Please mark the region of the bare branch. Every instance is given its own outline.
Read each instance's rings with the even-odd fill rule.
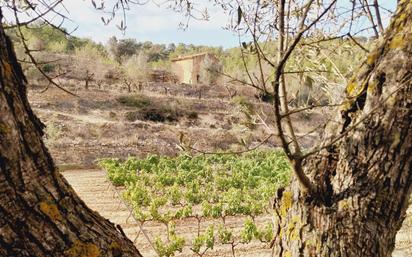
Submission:
[[[24,48],[26,53],[30,60],[40,73],[46,78],[49,83],[55,86],[65,92],[71,95],[76,96],[78,96],[77,95],[64,88],[60,85],[58,84],[51,78],[46,74],[37,62],[35,58],[31,53],[31,51],[28,46],[26,42],[26,40],[23,33],[21,29],[21,26],[17,26],[17,29],[22,42],[22,44]],[[15,1],[16,0],[13,0],[13,9],[17,25],[21,24],[20,23],[18,15],[17,8]],[[46,90],[48,87],[47,85]]]

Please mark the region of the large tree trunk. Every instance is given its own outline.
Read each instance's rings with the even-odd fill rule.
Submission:
[[[121,229],[88,208],[85,204],[76,194],[57,170],[42,140],[43,130],[43,125],[32,112],[26,97],[26,80],[21,68],[17,61],[11,42],[4,32],[3,28],[0,23],[0,180],[0,256],[94,256],[141,256],[132,243],[124,234]]]
[[[369,56],[347,87],[347,103],[339,114],[340,125],[329,131],[326,136],[348,133],[341,142],[333,145],[307,160],[305,164],[305,172],[318,187],[320,194],[310,195],[300,190],[298,182],[294,181],[290,187],[279,190],[275,206],[277,225],[277,236],[274,243],[275,256],[369,256],[373,257],[390,256],[394,248],[395,236],[404,218],[412,182],[412,98],[411,94],[412,64],[412,3],[408,1],[399,1],[399,6],[384,37],[380,41],[378,46]]]

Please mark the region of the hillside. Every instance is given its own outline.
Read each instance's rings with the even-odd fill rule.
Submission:
[[[46,125],[46,142],[58,165],[94,166],[96,159],[108,157],[124,158],[130,155],[135,156],[144,156],[150,153],[156,153],[170,155],[175,155],[181,150],[179,146],[181,133],[185,134],[184,141],[189,142],[194,148],[204,151],[244,150],[248,147],[254,147],[267,137],[269,133],[263,124],[250,127],[240,105],[235,99],[249,102],[258,110],[263,110],[270,115],[271,108],[269,104],[257,101],[253,95],[253,91],[249,91],[249,97],[231,99],[225,87],[213,86],[195,86],[166,83],[148,83],[141,92],[134,87],[132,93],[119,85],[114,85],[105,89],[98,89],[95,85],[86,90],[81,86],[66,87],[78,96],[72,96],[56,88],[51,88],[44,92],[39,88],[32,88],[29,92],[29,98],[35,112]],[[309,128],[308,121],[321,123],[326,118],[319,113],[311,112],[297,115],[296,124],[300,134],[305,134]],[[311,133],[303,142],[308,148],[318,137],[317,133]],[[273,137],[263,144],[267,147],[277,147],[277,142]],[[199,100],[198,93],[199,87],[202,87],[202,95]],[[268,115],[265,119],[269,123],[272,118]]]

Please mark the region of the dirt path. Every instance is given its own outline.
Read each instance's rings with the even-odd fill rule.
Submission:
[[[82,199],[90,208],[100,213],[104,217],[116,224],[120,224],[127,236],[138,246],[140,251],[146,256],[156,256],[156,253],[152,250],[150,245],[141,234],[139,227],[135,221],[130,217],[130,213],[126,205],[120,200],[119,196],[107,181],[104,172],[100,170],[76,170],[74,171],[65,171],[63,174],[64,176]]]
[[[119,123],[105,118],[95,113],[85,114],[76,114],[65,112],[52,110],[48,109],[38,108],[33,108],[33,110],[37,112],[42,113],[45,115],[60,115],[64,117],[64,116],[80,121],[92,124],[112,124]]]
[[[131,216],[127,206],[121,200],[119,195],[106,179],[104,171],[98,170],[73,170],[63,172],[64,176],[79,195],[86,203],[90,208],[98,212],[104,217],[117,224],[120,224],[127,236],[135,243],[137,247],[145,257],[158,256],[151,245],[155,239],[157,235],[164,234],[165,226],[152,222],[145,224],[143,228],[144,234],[140,229],[139,225]],[[408,210],[408,216],[405,220],[404,225],[397,235],[396,248],[392,257],[408,257],[412,256],[412,205]],[[257,242],[244,245],[239,245],[236,249],[236,256],[247,257],[257,256],[262,257],[271,256],[271,251],[264,244]],[[197,229],[197,223],[189,218],[177,223],[177,233],[185,237],[187,242],[191,241]],[[230,247],[227,246],[217,245],[214,250],[208,252],[205,256],[232,256]],[[234,228],[235,230],[240,229],[243,221],[239,218],[234,218],[227,221],[230,227]],[[182,253],[178,254],[179,257],[185,257],[194,256],[193,252],[190,251],[189,246],[186,246]],[[202,229],[203,229],[213,221],[208,222],[202,222]],[[263,216],[260,220],[262,223],[271,218]]]

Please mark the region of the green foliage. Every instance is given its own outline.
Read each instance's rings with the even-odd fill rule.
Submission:
[[[203,249],[204,247],[203,252],[207,251],[209,249],[213,249],[213,248],[215,244],[215,238],[214,227],[213,225],[209,225],[206,230],[203,234],[201,234],[193,239],[192,246],[191,250],[197,254],[201,254],[202,247]]]
[[[46,49],[48,48],[49,44],[57,42],[59,42],[64,44],[68,41],[65,34],[61,31],[54,28],[49,25],[41,23],[38,23],[33,26],[29,27],[24,27],[23,30],[22,30],[29,42],[29,44],[38,43],[35,41],[41,42],[41,44],[43,44]]]
[[[155,44],[149,41],[143,42],[139,42],[134,39],[128,38],[119,40],[115,37],[111,37],[108,41],[107,46],[109,52],[113,59],[119,63],[122,63],[128,59],[133,56],[143,55],[147,56],[147,61],[154,63],[163,61],[168,59],[172,48],[168,48],[163,44]]]
[[[49,73],[54,72],[56,67],[55,66],[54,64],[46,64],[44,65],[43,65],[42,69],[45,73]]]
[[[129,107],[141,108],[149,106],[151,103],[150,99],[144,96],[140,95],[128,95],[124,96],[121,96],[117,98],[117,101],[123,105]]]
[[[124,186],[127,182],[131,183],[137,180],[133,174],[136,171],[132,169],[130,170],[128,169],[117,160],[115,159],[104,159],[106,160],[102,160],[99,164],[107,170],[107,174],[110,181],[116,186]]]
[[[115,37],[111,37],[108,41],[107,46],[109,52],[113,59],[119,63],[120,63],[126,58],[128,58],[133,55],[136,54],[140,46],[135,39],[123,39],[119,40]]]
[[[165,257],[174,256],[176,252],[182,252],[185,242],[184,238],[178,236],[175,232],[175,228],[174,224],[170,224],[168,227],[168,240],[166,241],[161,240],[158,236],[155,241],[155,249],[159,255],[161,257]]]
[[[257,237],[260,241],[265,242],[270,242],[273,240],[274,236],[273,224],[274,223],[268,222],[264,228],[258,231],[258,235]]]
[[[270,222],[269,221],[263,229],[259,229],[253,220],[249,218],[245,221],[244,226],[241,232],[240,236],[243,243],[248,243],[254,239],[258,239],[262,242],[270,242],[272,241],[274,236],[273,226],[274,225]]]
[[[53,27],[46,23],[40,22],[32,23],[30,27],[26,26],[21,28],[23,34],[29,46],[34,49],[46,51],[56,53],[73,53],[77,49],[79,49],[88,45],[93,48],[97,49],[100,52],[106,52],[103,45],[96,43],[90,39],[80,38],[72,36],[67,35],[64,31],[64,29],[60,30]],[[18,44],[20,43],[18,33],[16,29],[9,29],[8,32],[14,42]]]
[[[53,41],[48,44],[47,50],[54,53],[65,53],[69,51],[68,42],[66,41]]]
[[[184,55],[190,55],[199,53],[206,52],[210,53],[218,57],[222,56],[224,53],[224,51],[222,47],[215,47],[205,46],[199,45],[201,46],[196,46],[192,44],[187,44],[179,43],[178,45],[173,48],[169,48],[170,54],[169,53],[169,58],[175,58]]]
[[[50,61],[51,56],[39,57],[40,53],[62,53],[76,55],[75,60],[81,59],[80,63],[77,63],[70,68],[76,76],[86,70],[92,70],[95,74],[94,80],[99,81],[114,77],[124,77],[134,82],[148,80],[148,69],[156,69],[171,70],[171,59],[181,56],[206,52],[211,53],[219,59],[222,67],[218,67],[214,62],[207,61],[202,65],[201,80],[208,84],[215,83],[218,78],[217,70],[243,81],[250,82],[244,67],[246,66],[252,78],[261,80],[257,55],[250,43],[245,43],[246,48],[238,47],[224,50],[220,47],[198,46],[191,44],[156,44],[148,41],[140,42],[134,39],[119,39],[111,37],[106,46],[96,43],[89,39],[70,36],[44,23],[35,23],[28,27],[23,27],[22,31],[30,48],[40,50],[35,54],[39,61]],[[295,72],[287,75],[289,96],[308,100],[315,94],[315,100],[324,103],[332,99],[339,99],[338,86],[345,83],[364,58],[365,53],[351,41],[346,39],[322,42],[310,47],[297,47],[286,64],[285,70]],[[266,57],[275,62],[276,58],[273,54],[278,46],[276,41],[260,42]],[[16,50],[22,59],[25,55],[15,29],[9,29],[7,32],[15,43]],[[273,79],[273,67],[262,61],[263,76],[267,86]],[[302,91],[302,86],[308,84],[317,88],[314,93]],[[318,37],[311,37],[303,40],[310,42],[316,41]],[[33,73],[32,77],[37,78],[39,74],[29,69],[27,73]],[[112,70],[119,71],[122,75],[113,76]],[[295,71],[310,71],[310,70],[323,72],[310,72],[300,73]],[[367,48],[370,45],[365,43]],[[261,97],[265,100],[265,96]]]
[[[228,244],[233,242],[234,240],[233,236],[233,232],[225,227],[226,226],[220,225],[218,228],[218,237],[219,241],[223,244]]]
[[[103,49],[101,45],[96,44],[91,41],[85,41],[84,44],[79,45],[78,47],[74,48],[73,52],[75,53],[77,57],[90,59],[96,61],[98,60],[103,61],[107,61],[107,53],[104,48]]]
[[[241,236],[242,242],[247,243],[248,243],[254,238],[258,236],[258,230],[256,225],[253,221],[252,219],[247,219],[245,223],[244,222],[244,227],[242,231],[241,232]]]
[[[223,204],[218,202],[219,203],[212,204],[206,201],[205,200],[202,204],[202,215],[207,218],[215,218],[215,219],[223,216]]]
[[[267,214],[270,208],[269,201],[279,187],[284,185],[289,181],[290,171],[289,163],[283,152],[277,151],[254,151],[240,155],[233,155],[221,154],[190,156],[185,154],[175,157],[150,155],[143,159],[131,158],[123,162],[112,159],[107,159],[100,161],[99,165],[105,169],[110,180],[115,186],[125,186],[124,199],[132,206],[136,218],[141,221],[156,221],[169,226],[176,220],[188,218],[195,218],[200,222],[211,219],[224,221],[227,216],[237,216],[250,217],[246,220],[243,231],[237,236],[222,223],[216,229],[212,226],[208,227],[203,233],[199,230],[199,236],[193,239],[191,250],[198,254],[202,254],[209,249],[213,248],[217,240],[223,244],[232,244],[236,238],[240,238],[241,242],[247,243],[255,239],[264,242],[269,242],[273,237],[273,226],[269,224],[261,230],[253,221],[256,216]],[[172,239],[169,243],[158,239],[156,243],[157,250],[164,256],[171,256],[174,251],[178,251],[180,245]]]

